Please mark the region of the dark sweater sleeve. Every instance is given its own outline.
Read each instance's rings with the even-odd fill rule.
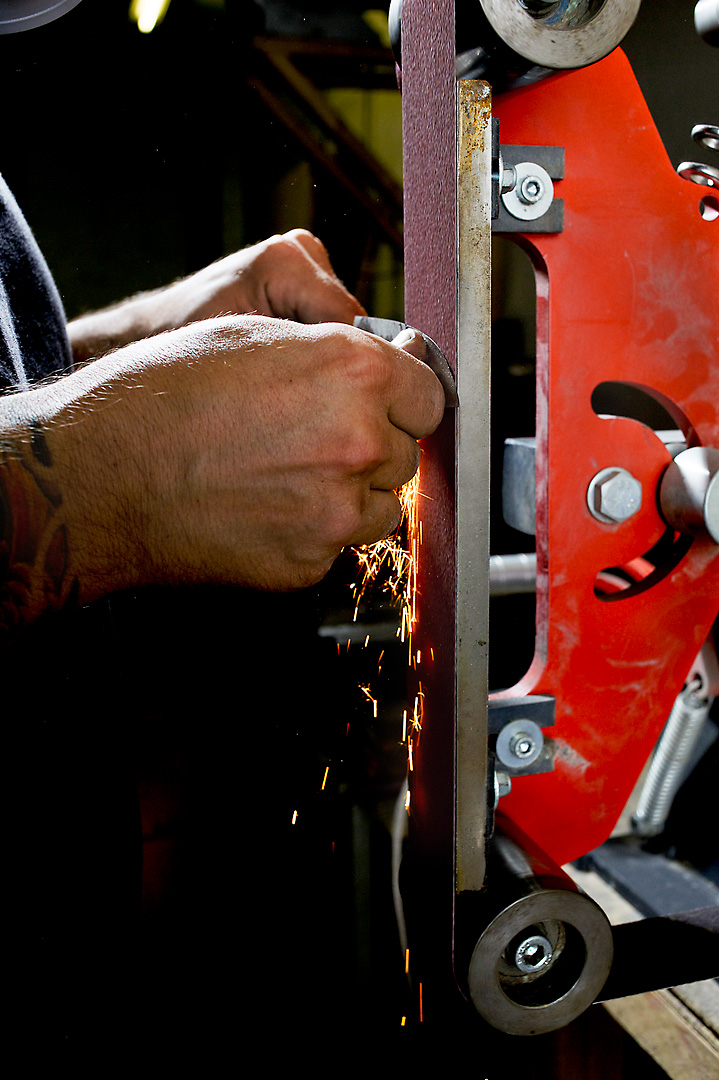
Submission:
[[[72,361],[64,313],[59,294],[37,244],[4,180],[0,176],[0,388],[22,388],[35,381],[71,369]]]

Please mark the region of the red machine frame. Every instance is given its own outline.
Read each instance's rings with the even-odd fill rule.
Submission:
[[[537,633],[535,659],[525,678],[505,694],[547,694],[556,698],[556,726],[547,731],[559,750],[553,772],[520,779],[501,809],[561,865],[599,846],[611,833],[719,611],[719,545],[708,535],[695,537],[687,550],[679,539],[672,554],[632,588],[604,595],[597,576],[608,569],[627,566],[653,548],[668,530],[657,503],[660,480],[672,456],[652,429],[632,418],[598,416],[591,404],[596,386],[604,382],[629,383],[663,404],[690,446],[719,446],[719,220],[700,214],[700,203],[710,190],[685,181],[673,169],[626,57],[617,50],[599,64],[499,97],[494,105],[504,143],[564,146],[566,177],[556,185],[555,194],[564,200],[564,232],[522,238],[534,264],[537,284]],[[599,522],[587,507],[587,488],[598,471],[611,465],[626,468],[643,485],[642,509],[619,525]]]

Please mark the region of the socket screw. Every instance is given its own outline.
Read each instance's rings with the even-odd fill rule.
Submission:
[[[527,205],[531,205],[535,204],[541,200],[544,194],[544,184],[541,178],[535,175],[528,175],[523,178],[520,183],[517,192],[518,198]]]
[[[547,938],[539,934],[529,936],[518,945],[515,953],[514,962],[519,970],[527,974],[534,974],[547,967],[552,959],[553,951],[551,944]]]
[[[520,761],[524,761],[534,753],[536,746],[536,742],[531,734],[522,731],[513,736],[510,741],[510,750]]]

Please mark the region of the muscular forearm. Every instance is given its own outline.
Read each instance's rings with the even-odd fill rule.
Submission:
[[[321,243],[304,230],[294,230],[227,256],[200,271],[165,288],[141,294],[116,306],[75,319],[68,327],[75,363],[81,364],[121,346],[199,321],[231,314],[257,314],[308,323],[329,322],[350,322],[364,310],[337,278]]]
[[[12,635],[44,614],[51,614],[78,603],[86,603],[125,584],[117,553],[120,530],[110,511],[122,484],[113,473],[113,424],[106,425],[107,443],[102,439],[100,418],[104,409],[111,409],[117,394],[95,364],[86,370],[42,387],[0,398],[0,636]]]
[[[0,587],[0,634],[5,636],[13,633],[45,612],[59,610],[73,598],[78,584],[69,571],[66,527],[64,521],[62,496],[53,473],[52,460],[42,429],[38,422],[32,421],[6,432],[3,449],[0,453],[0,556],[2,563]]]
[[[110,307],[81,316],[68,324],[68,331],[74,363],[78,366],[105,355],[112,350],[172,328],[175,324],[168,313],[163,321],[163,296],[167,290],[161,289],[140,294]]]

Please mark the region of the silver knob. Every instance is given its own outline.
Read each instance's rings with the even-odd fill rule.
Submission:
[[[680,532],[698,536],[708,533],[715,542],[719,544],[719,450],[707,447],[693,447],[679,453],[666,470],[660,484],[659,499],[662,514],[669,525]]]
[[[710,45],[719,46],[719,0],[699,0],[695,7],[694,16],[695,28],[700,37]]]

